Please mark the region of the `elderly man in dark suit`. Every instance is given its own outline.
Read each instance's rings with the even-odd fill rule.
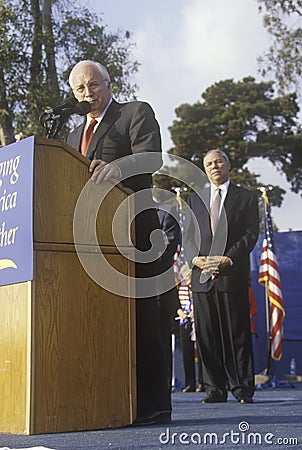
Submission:
[[[249,264],[249,255],[258,238],[259,226],[258,200],[256,194],[229,181],[230,164],[227,155],[219,150],[210,150],[204,157],[204,168],[211,185],[209,189],[191,195],[188,200],[188,205],[192,210],[186,214],[184,237],[184,246],[187,258],[192,264],[192,283],[197,341],[202,359],[203,378],[206,394],[203,403],[225,402],[227,398],[227,386],[239,403],[252,403],[254,391],[254,369],[250,326],[248,288]]]
[[[145,102],[135,101],[120,104],[113,99],[109,73],[106,68],[97,62],[86,60],[75,65],[69,76],[69,82],[77,101],[88,101],[91,107],[85,121],[68,136],[67,142],[91,160],[90,169],[92,180],[98,184],[108,180],[122,180],[123,184],[135,191],[147,190],[144,195],[148,196],[148,202],[152,203],[152,173],[162,166],[160,129],[151,106]],[[156,293],[147,291],[143,299],[144,293],[137,290],[139,298],[136,303],[137,327],[137,424],[169,423],[171,416],[171,400],[167,379],[165,361],[161,345]],[[147,252],[151,246],[149,237],[152,231],[160,228],[156,207],[140,212],[140,207],[136,202],[135,234],[136,248],[141,252]],[[158,265],[156,261],[146,263],[142,261],[136,264],[136,278],[148,278],[158,273]],[[143,153],[147,158],[139,158]]]

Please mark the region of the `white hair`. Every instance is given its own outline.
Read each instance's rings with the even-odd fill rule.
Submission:
[[[204,157],[203,160],[204,162],[205,158],[210,154],[215,153],[221,154],[219,155],[228,163],[230,163],[229,159],[226,153],[223,151],[219,149],[212,149],[208,151],[207,152]]]
[[[90,65],[96,68],[97,71],[101,74],[104,79],[109,81],[110,83],[110,76],[107,70],[103,65],[98,62],[91,60],[82,60],[75,65],[71,71],[69,77],[69,83],[72,88],[72,79],[76,70],[81,66],[87,64],[85,65]]]

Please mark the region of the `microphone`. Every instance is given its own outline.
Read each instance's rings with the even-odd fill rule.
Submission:
[[[60,115],[61,119],[65,121],[69,118],[70,115],[74,114],[78,114],[82,116],[85,115],[90,112],[91,108],[90,102],[86,101],[80,101],[82,102],[78,102],[74,105],[68,108],[63,109]]]
[[[70,115],[74,114],[78,114],[82,116],[88,114],[91,109],[91,104],[87,101],[78,102],[75,98],[70,98],[63,104],[48,110],[43,113],[40,117],[40,124],[44,127],[46,122],[51,121],[58,119],[62,122],[66,122]]]
[[[47,131],[46,136],[48,138],[54,138],[58,133],[67,121],[70,115],[77,114],[82,116],[88,114],[91,110],[91,104],[87,101],[78,102],[78,101],[75,97],[67,99],[62,105],[60,105],[46,111],[41,115],[39,119],[40,123]]]
[[[61,114],[64,110],[68,110],[73,108],[78,102],[78,101],[76,98],[72,97],[70,98],[69,98],[61,105],[55,107],[44,112],[46,113],[43,113],[48,115],[55,114],[53,115]]]
[[[89,102],[87,101],[83,101],[79,102],[75,105],[74,110],[69,114],[74,114],[74,113],[78,114],[82,116],[88,114],[91,110],[91,106]]]

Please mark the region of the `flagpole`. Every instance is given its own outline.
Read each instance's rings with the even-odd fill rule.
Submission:
[[[269,293],[268,285],[268,281],[266,281],[265,283],[265,287],[266,307],[266,321],[267,341],[267,366],[265,371],[265,375],[270,375],[271,373],[271,347],[270,318],[270,311],[269,306],[270,306],[268,293]]]
[[[178,187],[172,186],[171,188],[176,194],[176,208],[178,213],[178,217],[179,223],[181,229],[181,233],[183,233],[183,221],[181,217],[181,216],[183,212],[183,206],[182,201],[181,194],[183,191],[187,191],[187,187]],[[175,359],[176,347],[176,338],[175,334],[171,334],[172,350],[172,384],[171,388],[173,392],[177,390],[177,385],[178,381],[176,377],[176,363]],[[182,243],[180,246],[179,253],[179,258],[181,258],[182,247]],[[180,281],[180,279],[178,279],[177,286]]]

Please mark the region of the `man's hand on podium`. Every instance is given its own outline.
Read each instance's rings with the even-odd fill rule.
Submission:
[[[89,170],[92,174],[91,179],[93,181],[97,184],[101,184],[104,181],[117,180],[121,178],[121,173],[120,168],[116,165],[111,163],[107,163],[101,160],[96,159],[92,161],[90,165]]]

